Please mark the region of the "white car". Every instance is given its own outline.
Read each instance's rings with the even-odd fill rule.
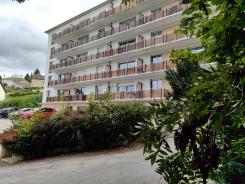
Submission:
[[[10,119],[16,118],[17,117],[23,113],[26,112],[30,112],[34,110],[31,108],[24,108],[22,109],[21,109],[17,111],[15,111],[9,114]]]

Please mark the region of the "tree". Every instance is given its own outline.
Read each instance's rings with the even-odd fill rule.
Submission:
[[[22,3],[26,1],[27,0],[11,0],[13,1],[17,1],[18,3]]]
[[[30,75],[28,74],[30,73],[27,73],[24,78],[25,78],[26,81],[31,82],[32,79]]]
[[[0,74],[0,82],[2,82],[2,76]]]
[[[40,72],[38,68],[34,71],[34,75],[36,75],[40,74]]]
[[[220,183],[245,183],[245,99],[244,95],[245,91],[245,32],[244,28],[245,22],[244,1],[240,0],[231,1],[227,0],[206,0],[202,1],[194,0],[183,0],[182,3],[191,3],[191,7],[184,11],[179,32],[189,33],[200,38],[204,52],[198,55],[192,54],[188,51],[176,51],[172,53],[171,57],[177,64],[177,71],[170,70],[167,77],[173,90],[165,102],[158,103],[151,105],[151,117],[138,127],[141,141],[145,144],[144,153],[148,155],[147,159],[151,159],[152,164],[158,164],[157,172],[162,175],[168,183],[206,183],[208,178],[210,178]],[[213,68],[211,64],[207,69],[194,70],[197,61],[206,61],[210,63],[215,63]],[[176,150],[171,149],[167,139],[167,134],[174,134],[174,143]],[[211,7],[216,9],[216,14],[212,14]]]

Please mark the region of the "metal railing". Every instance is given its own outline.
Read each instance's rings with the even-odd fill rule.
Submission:
[[[138,66],[125,69],[111,70],[103,72],[92,74],[83,75],[79,76],[70,77],[60,80],[53,80],[48,82],[48,86],[52,86],[64,84],[80,82],[84,81],[88,81],[102,79],[110,78],[115,77],[119,77],[123,76],[140,74],[145,73],[160,71],[166,69],[171,68],[175,68],[175,64],[168,61],[164,62],[158,63],[147,65],[148,64],[142,65],[144,64],[139,64]]]
[[[133,99],[135,100],[140,99],[144,100],[145,98],[146,100],[153,99],[162,99],[172,90],[168,89],[152,89],[148,90],[140,90],[129,92],[121,92],[111,93],[111,96],[113,100],[122,100]],[[88,96],[93,97],[95,98],[93,99],[98,99],[100,95],[104,95],[102,94],[93,94],[87,95],[77,94],[73,94],[75,95],[59,96],[51,97],[47,97],[47,102],[60,102],[64,101],[65,102],[84,101],[84,102],[88,101]]]
[[[141,49],[158,45],[164,43],[180,39],[181,39],[187,36],[182,34],[176,33],[169,33],[158,37],[151,38],[147,40],[143,40],[138,42],[132,43],[128,45],[125,46],[112,49],[112,48],[108,50],[87,56],[79,57],[73,59],[71,58],[70,57],[63,60],[61,60],[61,62],[57,64],[51,64],[49,70],[50,68],[50,71],[57,69],[75,65],[86,62],[89,62],[97,59],[104,58],[120,54],[128,52],[135,50]]]
[[[171,15],[182,11],[188,7],[188,5],[181,5],[177,4],[173,6],[172,7],[163,9],[160,11],[156,13],[152,13],[151,15],[147,16],[143,16],[138,19],[139,20],[132,21],[126,24],[120,25],[119,27],[115,28],[112,27],[112,28],[108,30],[97,34],[88,38],[87,42],[82,42],[78,40],[76,41],[71,41],[67,43],[66,44],[64,47],[60,47],[52,50],[51,55],[52,56],[59,53],[63,52],[70,49],[78,47],[87,43],[89,43],[98,40],[102,38],[116,34],[136,27],[142,25]]]

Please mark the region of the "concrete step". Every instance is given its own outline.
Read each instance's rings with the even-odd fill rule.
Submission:
[[[11,157],[6,157],[1,159],[1,162],[9,164],[13,164],[23,160],[23,157],[19,155],[14,154],[13,153]]]

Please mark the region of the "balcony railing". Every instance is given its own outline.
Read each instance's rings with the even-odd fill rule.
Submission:
[[[167,61],[165,62],[147,65],[139,65],[135,67],[124,69],[112,70],[94,74],[90,74],[86,75],[71,77],[60,80],[56,80],[50,81],[48,83],[49,86],[52,86],[64,84],[74,83],[86,81],[96,80],[100,79],[104,79],[108,78],[125,76],[139,74],[152,72],[161,71],[165,69],[171,68],[175,68],[175,64]]]
[[[101,32],[96,35],[89,37],[87,41],[85,43],[78,40],[76,41],[72,41],[68,42],[65,46],[57,48],[58,49],[53,49],[51,55],[54,55],[70,49],[78,47],[87,43],[95,41],[105,37],[109,36],[134,28],[147,23],[160,19],[164,17],[169,16],[175,13],[182,11],[188,7],[188,5],[182,5],[176,4],[178,5],[175,5],[170,8],[166,8],[156,13],[152,13],[151,15],[145,17],[143,16],[141,17],[137,20],[132,21],[127,24],[120,25],[119,27],[115,28],[112,27],[111,29],[103,32]]]
[[[131,92],[121,92],[111,93],[112,99],[115,100],[125,100],[130,99],[135,100],[140,99],[144,100],[155,99],[161,99],[165,97],[167,93],[171,91],[172,90],[166,89],[162,89],[154,90],[156,89],[153,89],[149,90],[139,90]],[[59,96],[51,97],[47,97],[47,102],[60,102],[64,101],[65,102],[84,101],[84,102],[88,101],[88,96],[93,96],[95,100],[96,99],[99,99],[100,94],[83,95],[79,94],[77,95]]]
[[[70,57],[64,60],[61,60],[61,63],[57,64],[50,65],[50,71],[53,70],[61,68],[63,68],[91,61],[102,58],[104,58],[128,52],[135,50],[141,49],[158,45],[164,43],[180,39],[181,39],[187,36],[182,34],[176,33],[169,33],[161,36],[152,38],[147,40],[144,40],[130,44],[125,46],[112,49],[102,52],[97,53],[92,55],[80,57],[74,59],[70,58]]]
[[[85,27],[98,22],[102,20],[104,20],[103,19],[127,10],[133,7],[137,6],[145,0],[131,0],[133,1],[129,1],[129,3],[125,4],[124,3],[120,4],[120,6],[113,8],[112,9],[108,11],[104,11],[102,12],[97,16],[93,17],[89,19],[84,20],[75,25],[71,26],[68,27],[62,30],[61,32],[53,34],[52,37],[52,41],[54,41],[65,36],[77,31],[78,31],[84,28]]]

